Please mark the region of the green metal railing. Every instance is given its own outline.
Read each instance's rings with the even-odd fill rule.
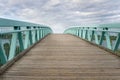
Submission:
[[[47,35],[51,33],[52,33],[52,31],[50,27],[43,25],[31,23],[26,22],[18,21],[13,20],[5,19],[0,18],[0,65],[6,64],[9,61],[13,59],[21,52],[28,48],[32,45],[34,44],[43,38]]]
[[[68,29],[64,31],[64,33],[69,34],[71,34],[79,37],[86,40],[96,44],[102,46],[111,50],[115,52],[118,51],[120,51],[120,44],[119,46],[120,42],[120,23],[110,23],[112,24],[107,24],[93,25],[83,25],[79,26],[75,27],[77,26]]]

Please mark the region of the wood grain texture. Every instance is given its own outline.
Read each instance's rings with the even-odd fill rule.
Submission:
[[[110,54],[110,53],[95,46],[91,45],[91,44],[76,37],[71,35],[61,34],[51,34],[44,39],[29,51],[23,58],[18,61],[8,70],[2,75],[0,76],[0,80],[120,80],[120,58],[114,55]]]

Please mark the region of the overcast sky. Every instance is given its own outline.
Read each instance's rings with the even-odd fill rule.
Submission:
[[[119,22],[120,20],[120,0],[0,0],[0,17],[2,18],[6,18],[20,20],[28,21],[38,23],[47,25],[51,27],[54,31],[54,32],[59,33],[63,32],[65,29],[71,27],[69,26],[74,26],[82,24],[102,23]]]

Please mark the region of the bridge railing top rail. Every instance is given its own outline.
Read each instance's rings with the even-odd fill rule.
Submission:
[[[38,24],[30,22],[20,21],[8,19],[0,18],[0,27],[11,27],[15,26],[26,27],[27,26],[32,27],[36,26],[37,27],[44,27],[48,28],[50,27],[45,25],[39,24]]]
[[[20,21],[13,20],[0,18],[0,66],[1,66],[9,62],[10,61],[14,60],[18,55],[22,55],[19,53],[21,53],[32,46],[46,36],[51,33],[52,33],[52,29],[49,27],[44,25],[32,23]],[[1,70],[0,68],[0,72],[1,74]]]
[[[104,27],[113,28],[120,28],[120,23],[109,23],[107,24],[82,24],[78,26],[70,26],[73,27],[92,27],[90,28],[95,27],[96,27],[99,28],[97,27],[102,28],[106,28]]]
[[[72,25],[72,27],[65,30],[64,33],[71,34],[77,36],[90,42],[94,43],[98,45],[106,48],[112,51],[116,52],[120,52],[120,26],[119,28],[120,24],[119,23],[115,24],[111,23],[112,24],[104,24],[96,25],[95,27],[95,25],[91,27],[89,26],[80,26],[82,25],[78,26],[74,26],[74,28]]]

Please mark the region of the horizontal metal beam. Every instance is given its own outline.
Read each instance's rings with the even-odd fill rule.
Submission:
[[[33,23],[22,21],[20,21],[8,19],[0,18],[0,27],[9,27],[18,26],[23,27],[30,26],[31,27],[35,26],[38,27],[36,26],[40,27],[44,27],[48,28],[50,27],[40,24]]]
[[[11,27],[14,29],[9,31],[5,30],[1,32],[0,33],[0,41],[1,39],[0,44],[0,66],[1,64],[3,65],[14,59],[20,52],[22,52],[38,42],[40,40],[46,36],[47,35],[51,33],[52,33],[52,29],[50,27],[38,24],[37,24],[26,22],[13,20],[0,18],[0,27]],[[10,42],[8,43],[6,42],[4,43],[3,39],[4,40],[8,40]],[[5,47],[5,45],[7,43],[7,47]],[[22,29],[21,28],[21,27],[26,27]],[[11,49],[8,49],[9,48]]]
[[[90,28],[92,27],[82,27],[84,26],[80,27],[76,26],[78,27],[72,27],[65,30],[64,33],[69,34],[71,34],[79,37],[83,39],[88,40],[88,41],[104,47],[109,49],[113,51],[120,51],[119,47],[120,43],[120,35],[119,37],[120,33],[120,30],[119,32],[120,28],[120,27],[117,26],[119,25],[120,26],[119,22],[118,24],[113,24],[111,22],[111,24],[98,25],[96,25],[100,27],[94,27]],[[119,27],[118,28],[118,29],[119,30],[115,31],[115,27]],[[109,28],[112,28],[112,29],[109,30]],[[108,25],[106,26],[104,25]],[[103,26],[101,27],[99,26]],[[78,34],[80,35],[77,35]],[[115,35],[112,35],[113,34]],[[110,27],[109,26],[110,25]]]

